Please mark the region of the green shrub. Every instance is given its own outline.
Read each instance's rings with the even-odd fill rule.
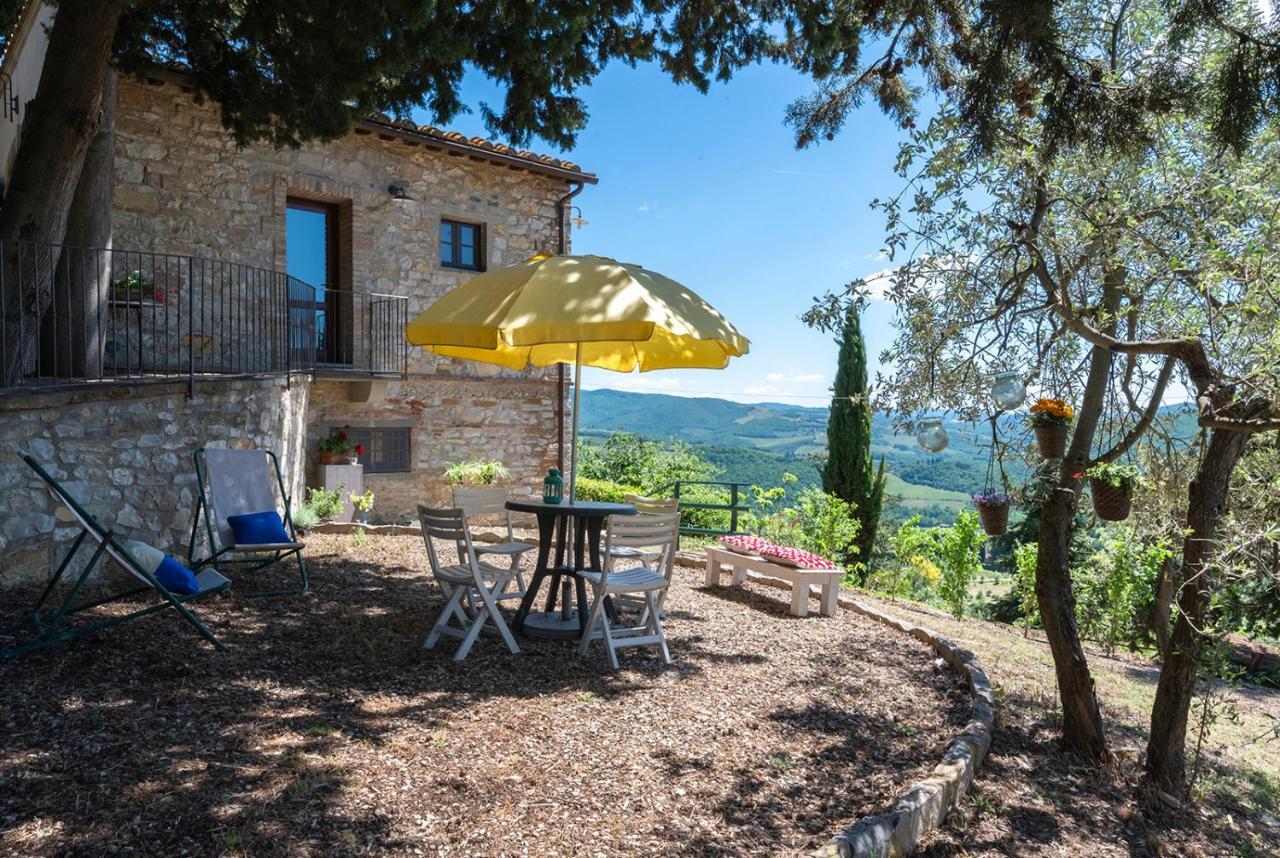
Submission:
[[[753,487],[753,511],[742,518],[744,528],[761,537],[782,545],[799,548],[828,558],[847,567],[854,553],[860,525],[855,515],[855,506],[835,496],[813,487],[804,490],[791,506],[780,507],[786,492],[785,486],[766,489]],[[784,481],[788,484],[796,482],[794,475],[784,474]]]
[[[305,504],[292,511],[291,519],[295,529],[304,530],[308,530],[319,523],[319,519],[313,509]]]
[[[970,510],[962,510],[958,515],[954,525],[946,530],[938,542],[937,562],[941,570],[939,589],[940,595],[955,617],[963,617],[969,586],[973,578],[982,569],[979,552],[986,535],[980,530],[978,516]]]
[[[625,493],[637,493],[637,489],[612,482],[588,477],[578,476],[576,483],[576,498],[585,501],[616,503],[625,502]]]
[[[1017,546],[1014,551],[1015,569],[1015,580],[1013,591],[1018,600],[1024,632],[1028,632],[1032,625],[1039,623],[1038,602],[1035,590],[1038,555],[1038,543],[1025,543]]]
[[[1146,636],[1145,629],[1140,628],[1139,618],[1144,616],[1154,600],[1159,571],[1171,554],[1169,547],[1161,542],[1142,542],[1130,528],[1120,528],[1087,563],[1072,571],[1077,599],[1077,618],[1082,636],[1100,642],[1111,653],[1122,643],[1135,649]]]
[[[344,487],[339,485],[336,489],[330,491],[320,488],[308,488],[304,509],[309,509],[315,516],[318,521],[327,521],[342,513],[344,505],[343,499]]]
[[[721,469],[704,459],[687,444],[677,441],[666,447],[631,433],[615,433],[601,443],[594,443],[584,439],[579,441],[578,476],[637,487],[638,493],[650,496],[666,496],[676,481],[715,480]]]

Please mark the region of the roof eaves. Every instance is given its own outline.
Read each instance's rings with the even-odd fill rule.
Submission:
[[[519,150],[478,137],[468,138],[459,132],[443,130],[430,126],[418,126],[408,120],[394,121],[387,116],[357,120],[356,129],[390,136],[518,169],[524,169],[566,180],[595,184],[599,179],[594,173],[586,172],[575,163],[523,150]]]

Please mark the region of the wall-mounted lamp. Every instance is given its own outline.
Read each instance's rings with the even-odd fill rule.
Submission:
[[[570,216],[570,222],[575,230],[589,224],[583,215],[581,208],[575,205],[569,207]],[[573,215],[576,210],[577,215]]]
[[[410,201],[414,199],[409,193],[405,186],[394,184],[388,186],[388,192],[393,199],[397,200]]]

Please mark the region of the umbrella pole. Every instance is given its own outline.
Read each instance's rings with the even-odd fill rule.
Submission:
[[[576,343],[575,348],[575,363],[571,441],[570,456],[570,478],[569,501],[571,505],[576,499],[576,480],[577,446],[579,423],[580,386],[581,378],[581,343]]]

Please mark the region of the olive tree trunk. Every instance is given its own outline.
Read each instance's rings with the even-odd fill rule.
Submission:
[[[1088,373],[1069,448],[1064,456],[1052,492],[1041,511],[1036,576],[1036,594],[1042,621],[1053,658],[1063,717],[1063,743],[1086,760],[1100,762],[1110,758],[1094,684],[1076,625],[1076,607],[1070,571],[1070,541],[1083,483],[1082,474],[1089,464],[1091,448],[1104,408],[1114,354],[1109,350],[1096,344],[1091,351]],[[1125,273],[1120,269],[1110,269],[1104,276],[1103,301],[1108,333],[1114,333]]]
[[[1226,510],[1232,473],[1249,440],[1248,432],[1215,429],[1188,490],[1187,535],[1183,543],[1182,582],[1177,601],[1179,611],[1164,658],[1153,706],[1146,764],[1150,781],[1156,788],[1178,799],[1186,795],[1185,745],[1189,711],[1196,684],[1197,669],[1208,640],[1201,631],[1207,618],[1212,592],[1212,555],[1222,517]]]
[[[13,385],[25,371],[35,369],[37,335],[42,317],[52,302],[56,250],[49,249],[63,242],[70,212],[87,153],[103,118],[110,56],[121,9],[119,2],[72,0],[58,5],[39,86],[30,106],[0,216],[0,239],[6,242],[3,261],[5,286],[0,321],[0,384]],[[18,241],[30,243],[20,266]]]

